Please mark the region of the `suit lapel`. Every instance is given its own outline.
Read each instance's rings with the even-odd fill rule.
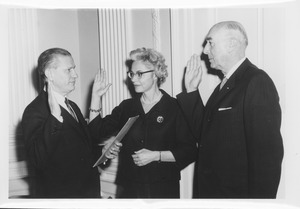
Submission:
[[[64,123],[68,124],[68,125],[73,127],[74,131],[78,132],[78,133],[83,136],[79,138],[85,139],[83,140],[87,143],[90,143],[88,139],[89,136],[86,127],[86,123],[80,111],[79,113],[78,110],[73,103],[74,102],[70,102],[70,104],[75,112],[77,117],[79,121],[78,123],[73,117],[65,108],[61,107],[62,115],[64,119]]]
[[[214,90],[210,97],[209,98],[205,106],[206,109],[210,109],[213,105],[214,104],[219,93],[220,83]]]
[[[83,136],[82,138],[87,142],[85,143],[91,143],[89,139],[90,137],[90,136],[87,129],[87,125],[79,109],[74,102],[70,101],[70,104],[75,112],[79,121],[79,123],[74,119],[72,115],[64,108],[61,106],[60,105],[61,110],[61,114],[63,118],[64,122],[70,126],[72,126],[74,131]],[[48,100],[48,93],[42,90],[41,95],[43,102],[47,108],[47,114],[51,114],[49,107]]]
[[[64,119],[64,121],[65,119],[67,123],[71,125],[78,128],[79,123],[73,118],[73,117],[65,108],[61,107],[62,115]]]
[[[73,116],[69,115],[71,116],[74,122],[77,126],[80,126],[80,129],[83,134],[84,137],[83,137],[88,144],[93,145],[90,143],[92,143],[90,134],[89,133],[87,126],[87,123],[82,114],[79,108],[74,102],[70,101],[70,104],[75,112],[79,121],[79,122],[76,121],[73,117]]]
[[[217,87],[216,90],[216,94],[211,103],[211,107],[213,108],[221,102],[224,97],[226,97],[227,94],[231,92],[230,91],[235,87],[236,80],[235,82],[235,76],[231,76],[225,84],[221,90],[219,90],[220,86],[220,83]]]
[[[232,89],[234,89],[236,85],[243,76],[245,71],[251,63],[250,62],[247,58],[238,68],[232,75],[225,84],[221,90],[219,90],[220,86],[220,84],[216,87],[213,93],[209,99],[206,106],[207,108],[212,109],[222,101],[226,96],[226,95],[230,93]]]

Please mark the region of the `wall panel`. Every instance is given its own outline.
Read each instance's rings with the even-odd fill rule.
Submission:
[[[100,49],[100,67],[106,70],[107,76],[107,82],[112,84],[111,90],[108,91],[103,97],[103,112],[104,116],[111,113],[112,109],[122,101],[130,96],[129,91],[127,90],[125,82],[127,74],[125,73],[127,72],[125,62],[127,58],[127,53],[128,53],[126,40],[125,10],[120,9],[100,9],[99,12],[99,27]]]
[[[37,55],[37,19],[35,10],[29,9],[10,9],[8,21],[9,25],[8,29],[9,37],[9,197],[23,196],[30,194],[28,182],[31,178],[29,174],[31,167],[25,162],[25,152],[21,127],[20,124],[21,119],[24,109],[31,100],[36,97],[37,74],[34,73],[35,63]]]
[[[106,70],[107,82],[112,84],[108,92],[102,97],[103,117],[112,112],[113,108],[120,104],[125,99],[131,96],[126,84],[127,70],[125,63],[128,53],[126,37],[126,18],[125,10],[121,9],[101,9],[99,12],[99,37],[100,41],[99,45],[100,49],[100,64],[101,68]],[[116,189],[115,181],[117,166],[117,159],[112,161],[109,167],[101,170],[101,177],[100,175],[102,195],[104,198],[109,197],[115,197]]]

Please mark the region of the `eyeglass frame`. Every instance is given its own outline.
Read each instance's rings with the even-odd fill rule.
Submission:
[[[137,78],[140,79],[142,78],[143,74],[151,72],[154,72],[156,70],[151,70],[142,72],[139,71],[135,73],[131,71],[129,71],[127,72],[127,76],[131,79],[133,79],[136,74],[137,76]]]

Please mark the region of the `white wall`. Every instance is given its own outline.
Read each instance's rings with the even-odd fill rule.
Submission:
[[[126,9],[127,15],[127,23],[128,45],[128,55],[131,50],[142,47],[149,48],[155,48],[155,45],[153,37],[153,22],[152,15],[153,9]],[[155,49],[162,53],[165,57],[168,68],[169,75],[165,83],[160,87],[163,89],[171,95],[172,95],[172,70],[170,38],[170,14],[168,9],[159,9],[158,13],[159,17],[159,25],[158,23],[159,28],[156,29],[160,31],[159,44],[159,49]]]
[[[29,190],[30,174],[30,167],[26,162],[20,122],[25,107],[36,95],[36,83],[37,77],[34,73],[34,65],[37,53],[37,41],[36,12],[33,10],[28,10],[12,9],[7,11],[7,19],[8,23],[7,34],[8,35],[7,42],[8,65],[6,69],[8,69],[8,85],[9,91],[8,98],[9,106],[8,110],[9,118],[8,123],[9,161],[9,196],[16,196],[27,195],[31,192]]]
[[[100,66],[99,59],[99,53],[98,20],[97,9],[83,9],[79,10],[67,9],[37,9],[38,27],[38,37],[39,51],[40,53],[48,48],[57,47],[67,49],[72,55],[76,65],[76,71],[78,75],[75,91],[70,94],[70,98],[74,100],[79,106],[83,112],[84,116],[88,116],[88,111],[87,111],[90,99],[89,96],[90,89],[95,75]]]
[[[75,69],[79,76],[80,76],[81,65],[80,61],[79,40],[78,15],[76,10],[60,10],[43,9],[37,10],[38,30],[38,38],[39,54],[45,50],[49,48],[57,47],[67,49],[71,53],[75,63],[77,69]],[[81,91],[80,87],[81,83],[79,77],[76,83],[76,87],[74,91],[70,94],[70,98],[76,102],[77,104],[81,104]]]
[[[89,112],[88,110],[90,103],[90,94],[93,80],[100,66],[99,54],[99,50],[98,23],[98,14],[97,9],[82,9],[77,11],[78,17],[78,27],[79,43],[80,65],[80,73],[79,77],[81,93],[81,101],[80,105],[82,112],[85,117],[88,117]]]

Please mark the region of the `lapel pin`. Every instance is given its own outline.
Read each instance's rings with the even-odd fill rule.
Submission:
[[[164,119],[162,116],[158,116],[157,118],[157,122],[160,123],[162,123]]]

